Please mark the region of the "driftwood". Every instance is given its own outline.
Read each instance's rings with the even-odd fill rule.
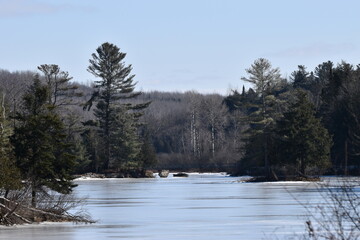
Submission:
[[[61,211],[54,209],[42,209],[34,208],[25,204],[19,203],[0,196],[0,225],[9,225],[22,224],[26,223],[29,224],[37,222],[49,221],[54,222],[63,222],[65,221],[70,222],[95,223],[86,216],[79,216],[73,215],[64,210],[65,211]]]

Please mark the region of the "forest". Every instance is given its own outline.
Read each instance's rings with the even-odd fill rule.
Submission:
[[[280,69],[272,66],[268,59],[258,58],[246,71],[247,75],[240,79],[251,84],[250,88],[234,89],[226,96],[215,94],[201,94],[194,91],[184,92],[141,92],[136,90],[135,75],[132,71],[132,66],[125,63],[126,54],[113,44],[103,42],[90,57],[87,71],[92,74],[95,80],[91,85],[82,84],[72,79],[71,74],[54,64],[44,64],[38,67],[38,72],[0,70],[0,184],[1,194],[6,199],[12,191],[27,187],[31,201],[31,206],[36,207],[39,195],[48,189],[60,193],[70,193],[75,186],[71,181],[75,174],[102,173],[112,177],[144,177],[147,171],[157,171],[164,169],[175,171],[224,171],[237,175],[265,176],[271,179],[314,176],[325,174],[359,175],[360,171],[360,67],[344,61],[336,64],[330,61],[321,63],[312,71],[300,64],[287,79],[281,76]]]

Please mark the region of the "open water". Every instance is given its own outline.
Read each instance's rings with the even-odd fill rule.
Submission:
[[[314,184],[301,182],[285,183],[244,183],[242,178],[229,177],[222,174],[192,174],[187,178],[175,178],[170,174],[169,178],[141,179],[92,179],[75,181],[79,185],[74,192],[80,197],[87,197],[86,208],[94,220],[99,220],[94,224],[48,223],[43,224],[0,228],[0,239],[35,240],[101,240],[105,239],[154,240],[164,239],[171,240],[197,240],[270,239],[290,237],[296,234],[305,232],[305,208],[298,202],[314,204],[318,201],[319,195]]]

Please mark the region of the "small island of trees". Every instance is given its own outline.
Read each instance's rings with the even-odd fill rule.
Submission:
[[[74,82],[68,73],[55,64],[45,64],[38,67],[38,72],[11,72],[0,69],[0,224],[7,225],[40,221],[77,221],[92,222],[85,215],[69,215],[69,198],[75,185],[73,181],[75,175],[92,172],[109,177],[152,177],[152,172],[164,169],[175,171],[225,171],[237,175],[252,175],[268,180],[306,179],[324,174],[360,174],[360,168],[360,67],[344,62],[335,65],[330,61],[319,64],[314,71],[308,72],[302,64],[291,75],[289,79],[281,77],[280,69],[274,68],[267,59],[257,59],[246,71],[248,76],[241,79],[252,84],[251,88],[239,90],[233,89],[229,95],[169,92],[136,92],[135,76],[132,72],[132,66],[125,63],[125,55],[116,45],[105,42],[90,57],[88,70],[96,79],[91,86]]]

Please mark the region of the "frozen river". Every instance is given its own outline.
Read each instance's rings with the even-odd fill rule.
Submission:
[[[268,239],[273,238],[274,234],[281,239],[285,235],[290,236],[296,232],[304,232],[305,211],[296,199],[306,202],[317,201],[319,197],[314,184],[308,183],[242,183],[240,178],[229,177],[219,174],[192,174],[187,178],[175,178],[133,179],[79,180],[75,182],[80,185],[75,190],[77,196],[88,196],[86,208],[93,218],[99,222],[93,224],[82,224],[62,223],[0,228],[0,239],[63,240],[139,239],[196,240]]]

